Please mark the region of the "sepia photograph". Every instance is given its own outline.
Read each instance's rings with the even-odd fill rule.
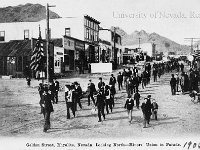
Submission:
[[[200,149],[200,65],[200,0],[70,0],[0,0],[0,132],[0,149],[11,150],[47,150],[51,149],[62,150],[146,150],[195,150]]]

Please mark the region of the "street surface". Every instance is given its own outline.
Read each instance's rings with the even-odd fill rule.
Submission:
[[[164,74],[156,83],[151,80],[151,84],[144,89],[142,89],[140,84],[139,90],[142,97],[146,97],[147,95],[151,94],[152,98],[156,99],[159,106],[158,113],[158,121],[151,120],[149,128],[143,128],[143,124],[142,111],[134,107],[132,124],[128,124],[128,118],[126,110],[124,108],[125,101],[127,96],[125,90],[119,91],[116,84],[117,92],[115,102],[115,106],[112,114],[106,115],[106,120],[99,123],[97,115],[96,115],[91,112],[92,106],[87,106],[87,97],[81,100],[83,107],[81,111],[79,105],[76,118],[67,119],[66,105],[65,103],[63,90],[59,92],[59,100],[58,104],[54,104],[54,111],[51,115],[51,129],[44,133],[43,130],[43,126],[44,122],[43,115],[39,114],[40,110],[39,101],[39,95],[37,89],[37,87],[40,81],[34,80],[31,81],[31,87],[27,87],[25,79],[18,79],[4,80],[0,79],[0,99],[1,103],[0,108],[0,135],[4,137],[11,137],[44,138],[83,138],[81,139],[90,138],[115,138],[134,137],[138,139],[141,138],[160,138],[188,137],[192,136],[192,137],[200,135],[199,125],[200,123],[200,110],[199,112],[200,105],[192,103],[188,94],[184,95],[179,92],[174,96],[171,95],[171,89],[169,85],[171,74]],[[90,77],[97,87],[98,77],[102,76],[97,74],[90,76],[86,75],[81,75],[81,77],[65,79],[59,79],[60,84],[63,88],[66,83],[78,81],[85,91]],[[103,81],[107,84],[111,74],[107,74],[103,77]],[[143,98],[141,98],[140,104],[142,102]],[[116,72],[114,74],[116,77]]]

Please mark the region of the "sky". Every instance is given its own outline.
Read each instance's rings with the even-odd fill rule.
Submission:
[[[200,38],[200,0],[29,0],[28,2],[34,4],[38,3],[46,6],[47,4],[52,5],[56,5],[56,7],[52,7],[49,9],[55,12],[62,17],[74,17],[86,14],[92,17],[101,22],[100,26],[104,28],[109,28],[112,26],[118,26],[122,29],[129,34],[133,33],[136,29],[137,31],[144,30],[148,33],[152,33],[155,32],[172,40],[178,43],[186,45],[190,44],[190,40],[186,40],[183,38]],[[1,4],[0,7],[15,6],[21,4],[26,4],[27,0],[1,0]]]

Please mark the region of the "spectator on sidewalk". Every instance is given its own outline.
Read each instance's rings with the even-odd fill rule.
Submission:
[[[132,118],[132,114],[134,103],[134,101],[131,97],[131,95],[129,95],[126,101],[124,108],[127,109],[128,116],[129,120],[130,125],[131,124]]]
[[[29,77],[27,77],[26,81],[27,79],[27,84],[29,88],[31,84],[31,78]]]

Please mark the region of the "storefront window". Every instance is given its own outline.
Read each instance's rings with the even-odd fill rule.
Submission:
[[[29,39],[29,30],[24,30],[24,39]]]

